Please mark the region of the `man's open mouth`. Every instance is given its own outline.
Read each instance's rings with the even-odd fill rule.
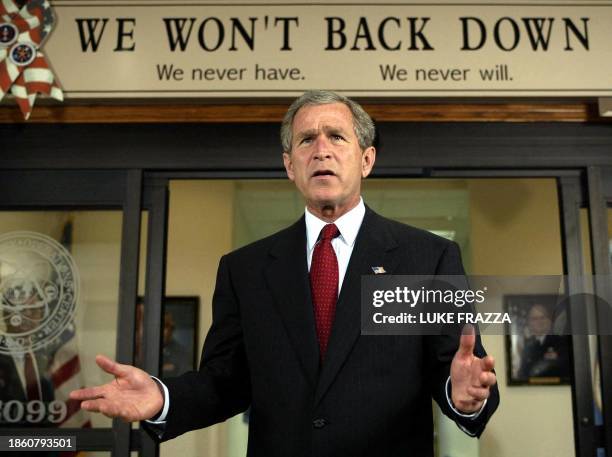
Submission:
[[[325,176],[335,176],[335,174],[333,171],[329,170],[318,170],[313,173],[312,177]]]

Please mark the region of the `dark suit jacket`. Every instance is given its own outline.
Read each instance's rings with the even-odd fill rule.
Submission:
[[[309,285],[306,256],[306,234],[304,218],[285,230],[224,256],[220,262],[213,302],[213,322],[205,343],[199,371],[164,380],[170,391],[170,408],[163,439],[170,439],[187,431],[220,422],[250,407],[248,457],[357,457],[431,456],[433,436],[431,398],[436,399],[443,412],[478,436],[500,401],[495,387],[483,413],[475,420],[460,418],[448,406],[444,390],[452,358],[458,347],[458,337],[360,336],[360,277],[372,273],[371,266],[383,266],[388,274],[464,274],[457,244],[420,230],[385,219],[368,209],[356,241],[340,295],[325,362],[319,368],[319,355]],[[476,355],[485,356],[478,337]]]
[[[533,337],[527,338],[521,356],[521,363],[518,376],[521,380],[527,380],[533,377],[554,377],[569,378],[570,374],[569,358],[570,352],[570,341],[568,336],[556,335],[546,335],[541,344],[537,338]]]
[[[22,408],[17,408],[15,404],[10,412],[3,408],[0,412],[0,428],[9,427],[32,427],[36,426],[41,427],[54,426],[46,420],[34,423],[28,423],[26,403],[28,402],[26,390],[19,376],[15,362],[12,356],[4,354],[0,354],[0,404],[3,406],[12,401],[21,403],[23,410],[22,414],[16,413]],[[54,392],[52,384],[48,377],[48,358],[45,353],[40,352],[36,354],[36,361],[39,371],[44,376],[39,379],[42,395],[41,401],[48,403],[54,400]],[[8,421],[6,415],[8,415]]]

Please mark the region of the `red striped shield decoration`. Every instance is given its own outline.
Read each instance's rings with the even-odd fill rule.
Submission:
[[[63,93],[40,48],[52,29],[55,21],[51,7],[48,0],[28,0],[21,9],[14,0],[0,0],[0,101],[9,92],[14,96],[26,120],[30,117],[37,94],[44,94],[63,102]]]

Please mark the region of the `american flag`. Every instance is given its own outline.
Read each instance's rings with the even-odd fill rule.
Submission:
[[[80,409],[80,402],[69,399],[69,393],[73,390],[84,387],[81,371],[80,360],[78,351],[75,324],[71,323],[62,334],[58,343],[58,349],[54,351],[54,355],[49,369],[53,387],[55,400],[66,403],[67,414],[59,426],[65,428],[87,428],[91,427],[91,421],[88,413]]]
[[[16,42],[5,48],[0,48],[0,101],[9,91],[15,98],[26,120],[30,117],[37,94],[41,93],[61,101],[63,100],[63,93],[40,48],[44,40],[52,29],[54,22],[54,17],[48,0],[30,0],[20,9],[14,0],[0,0],[0,22],[7,22],[18,28],[19,33]],[[27,47],[33,51],[33,59],[26,59]]]

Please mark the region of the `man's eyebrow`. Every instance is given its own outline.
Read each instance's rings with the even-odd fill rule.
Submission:
[[[315,129],[310,129],[302,131],[301,131],[297,133],[295,137],[298,141],[308,137],[315,136],[317,135],[317,130]]]
[[[344,128],[336,126],[325,126],[324,125],[323,130],[326,134],[340,134],[346,137],[347,133]]]
[[[328,135],[331,134],[340,134],[343,136],[347,136],[347,133],[344,128],[338,126],[324,125],[322,128],[323,132]],[[301,131],[296,134],[295,137],[298,142],[305,138],[306,138],[318,135],[319,131],[318,129],[306,129],[308,130]]]

